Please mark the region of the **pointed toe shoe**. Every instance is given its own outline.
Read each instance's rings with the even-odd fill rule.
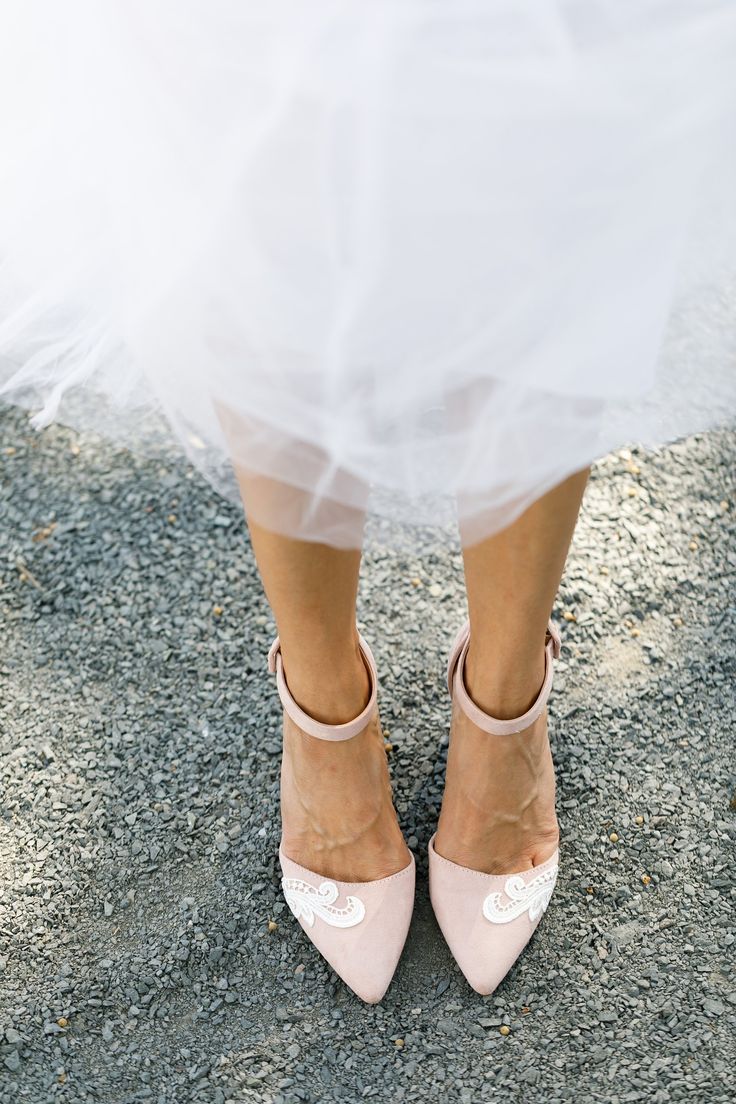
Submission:
[[[407,847],[408,864],[396,873],[372,881],[346,882],[324,876],[297,863],[284,852],[283,833],[278,855],[282,872],[281,887],[287,904],[311,942],[336,973],[360,999],[368,1003],[377,1003],[384,995],[392,979],[408,934],[414,903],[416,865],[414,856]],[[269,650],[269,669],[276,673],[278,689],[286,716],[307,735],[326,740],[347,740],[363,731],[367,724],[374,722],[377,709],[377,676],[374,658],[365,640],[359,635],[360,650],[370,677],[371,690],[369,702],[358,717],[344,724],[328,725],[308,716],[292,697],[285,680],[278,636]]]
[[[439,854],[435,848],[436,832],[428,843],[429,890],[432,907],[449,949],[472,988],[484,996],[492,993],[503,979],[530,940],[552,897],[559,869],[559,848],[541,864],[517,873],[492,874],[462,866]],[[467,621],[456,637],[448,664],[448,686],[455,709],[462,710],[480,729],[500,737],[524,731],[542,715],[551,689],[554,659],[560,654],[560,639],[553,622],[549,623],[545,648],[545,679],[537,699],[523,717],[507,720],[497,719],[483,712],[470,698],[464,683],[464,661],[469,641],[469,625]]]

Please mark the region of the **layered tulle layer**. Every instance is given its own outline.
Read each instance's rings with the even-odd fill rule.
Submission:
[[[725,421],[736,415],[736,7],[730,0],[401,0],[250,3],[230,1],[18,3],[7,5],[0,56],[0,397],[31,407],[37,428],[56,420],[103,432],[137,449],[181,448],[224,495],[238,496],[234,469],[246,473],[252,515],[278,531],[344,545],[358,544],[366,509],[403,522],[436,525],[457,517],[465,541],[500,529],[546,488],[611,448],[637,441],[654,445]]]

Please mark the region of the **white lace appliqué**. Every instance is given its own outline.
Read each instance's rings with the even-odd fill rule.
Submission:
[[[339,893],[338,885],[331,881],[323,881],[318,888],[300,879],[294,878],[283,878],[281,884],[284,895],[294,916],[298,919],[302,917],[306,923],[312,926],[316,915],[320,916],[326,923],[334,927],[347,928],[359,924],[365,915],[365,907],[362,901],[354,896],[346,896],[347,904],[341,908],[334,905]]]
[[[507,923],[527,912],[531,921],[536,921],[548,907],[557,879],[558,867],[554,866],[526,883],[521,875],[511,875],[504,884],[503,893],[508,899],[508,903],[502,904],[502,892],[494,892],[488,895],[483,902],[483,915],[493,923]]]

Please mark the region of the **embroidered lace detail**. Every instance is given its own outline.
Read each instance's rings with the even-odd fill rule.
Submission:
[[[483,915],[492,923],[507,923],[527,912],[532,922],[538,920],[549,904],[556,883],[558,872],[558,866],[554,866],[540,874],[527,883],[521,875],[513,875],[507,879],[503,889],[503,893],[508,899],[508,903],[502,904],[502,893],[494,892],[488,895],[483,902]]]
[[[298,919],[302,917],[307,924],[312,926],[316,915],[320,916],[326,923],[334,927],[347,928],[359,924],[365,915],[365,907],[362,901],[354,896],[347,896],[347,905],[341,908],[334,905],[339,893],[338,885],[331,881],[323,881],[318,888],[298,878],[282,878],[281,884],[284,895],[294,916]]]

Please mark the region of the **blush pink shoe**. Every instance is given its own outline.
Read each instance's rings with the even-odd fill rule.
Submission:
[[[539,866],[518,873],[494,875],[462,866],[443,857],[434,848],[435,832],[428,843],[430,899],[437,921],[452,954],[472,988],[482,995],[490,995],[504,978],[531,938],[552,897],[558,874],[559,850]],[[550,620],[545,651],[546,669],[544,682],[536,701],[523,716],[509,720],[496,719],[483,712],[468,695],[464,680],[464,663],[469,641],[469,622],[465,623],[453,644],[448,665],[448,686],[455,708],[461,709],[476,726],[489,733],[500,736],[523,731],[542,715],[551,689],[553,673],[553,659],[560,655],[560,637]]]
[[[408,934],[414,902],[416,864],[412,852],[408,865],[397,873],[373,881],[345,882],[323,876],[298,864],[284,853],[283,832],[278,854],[282,872],[281,888],[291,911],[312,943],[333,969],[360,999],[368,1003],[376,1003],[381,1000],[392,979]],[[302,710],[291,695],[285,679],[278,636],[268,652],[269,671],[275,672],[286,723],[292,722],[305,733],[314,738],[337,741],[349,739],[377,720],[377,676],[374,658],[365,640],[359,635],[360,649],[370,677],[371,689],[369,702],[359,716],[344,724],[330,725],[317,721]]]

